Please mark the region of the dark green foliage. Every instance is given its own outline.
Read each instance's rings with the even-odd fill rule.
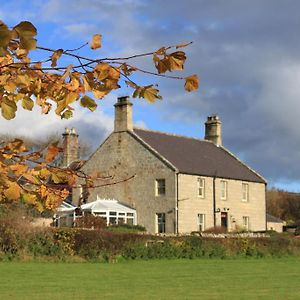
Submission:
[[[121,224],[120,224],[116,225],[112,225],[107,228],[108,231],[119,232],[129,232],[127,233],[133,232],[131,233],[140,232],[144,232],[146,231],[145,227],[144,227],[140,225]]]

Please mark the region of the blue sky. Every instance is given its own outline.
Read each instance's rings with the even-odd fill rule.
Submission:
[[[38,29],[38,43],[46,47],[70,49],[89,41],[93,34],[100,32],[103,36],[103,48],[94,52],[87,48],[82,50],[81,54],[95,57],[127,55],[152,51],[164,46],[194,41],[193,45],[185,49],[188,57],[184,74],[198,74],[201,80],[200,90],[194,93],[188,93],[183,90],[183,82],[139,76],[140,82],[158,83],[164,100],[152,105],[140,100],[134,100],[134,120],[136,125],[156,130],[203,138],[205,117],[213,113],[218,114],[223,122],[223,144],[267,179],[270,186],[275,186],[295,191],[300,191],[300,169],[298,165],[300,158],[300,134],[298,122],[300,113],[300,40],[299,36],[300,20],[299,16],[300,2],[295,0],[276,1],[272,0],[229,0],[225,1],[179,0],[152,1],[140,0],[75,0],[71,1],[57,0],[44,1],[36,0],[20,1],[16,0],[0,3],[0,18],[7,24],[12,26],[23,20],[28,20],[35,24]],[[82,137],[95,147],[111,132],[113,125],[113,104],[118,96],[132,93],[128,88],[124,87],[102,101],[96,112],[92,113],[79,108],[72,120],[62,121],[53,114],[41,116],[38,110],[33,113],[19,111],[16,119],[12,121],[0,120],[0,133],[23,135],[38,138],[63,131],[65,126],[75,126]],[[153,67],[150,60],[143,60],[137,64],[151,71]]]

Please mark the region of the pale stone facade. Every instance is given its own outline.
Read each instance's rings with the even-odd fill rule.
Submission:
[[[155,149],[133,130],[132,121],[132,107],[127,97],[121,97],[115,107],[115,130],[103,143],[84,165],[81,169],[88,174],[99,172],[99,177],[108,178],[94,181],[95,188],[90,189],[87,201],[94,201],[97,197],[106,198],[113,198],[136,209],[138,224],[146,227],[147,231],[153,233],[188,233],[223,225],[230,231],[244,228],[253,231],[261,231],[266,229],[265,182],[260,176],[258,182],[216,177],[217,176],[204,176],[200,174],[186,174]],[[211,128],[206,138],[212,137],[221,144],[221,132],[219,119],[215,117],[208,121],[216,121],[213,125],[209,122],[210,126],[215,129],[215,134]],[[78,188],[73,190],[73,202],[77,203],[82,189]],[[244,165],[248,172],[257,174]],[[212,142],[208,141],[206,142],[211,146]],[[199,188],[199,178],[202,186]],[[237,159],[232,157],[235,163]]]

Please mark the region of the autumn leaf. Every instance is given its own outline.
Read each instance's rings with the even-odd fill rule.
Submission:
[[[58,142],[54,142],[56,143],[53,143],[48,147],[47,152],[45,156],[45,162],[50,163],[48,162],[52,162],[60,151],[61,150],[58,146]]]
[[[11,165],[10,164],[9,169],[14,172],[15,175],[19,177],[20,176],[24,174],[28,169],[28,166],[27,166],[23,164],[13,164],[15,165]]]
[[[56,67],[57,65],[57,60],[60,58],[64,51],[63,49],[59,49],[57,50],[52,54],[50,58],[52,62],[51,65],[51,67]]]
[[[1,21],[0,22],[0,47],[6,47],[8,44],[11,38],[11,33],[7,26]]]
[[[32,99],[27,96],[25,96],[24,98],[23,96],[22,103],[22,107],[27,110],[32,111],[32,109],[34,105],[34,103]]]
[[[154,88],[153,89],[153,85],[149,85],[151,86],[139,87],[138,85],[133,95],[134,98],[139,97],[139,98],[143,98],[147,100],[152,103],[156,101],[157,99],[161,99],[163,98],[159,95],[158,94],[159,90]]]
[[[4,118],[8,120],[10,120],[14,118],[16,114],[17,108],[16,102],[8,100],[6,97],[2,99],[1,106],[1,113]]]
[[[96,49],[101,48],[101,40],[102,36],[99,34],[95,34],[92,39],[91,42],[91,49],[95,50]]]
[[[185,53],[182,51],[179,51],[172,53],[168,55],[168,58],[170,67],[170,71],[177,70],[183,70],[183,66],[186,59]]]
[[[91,98],[87,96],[85,96],[81,98],[80,103],[81,106],[84,107],[88,108],[90,111],[94,111],[97,107],[97,105],[95,101]]]
[[[27,150],[27,148],[24,142],[20,139],[17,139],[17,138],[12,141],[7,143],[4,148],[5,150],[9,150],[10,152],[19,153],[23,152]]]
[[[160,55],[165,55],[166,53],[166,48],[164,47],[162,47],[156,51],[155,54]]]
[[[67,110],[65,110],[61,115],[61,119],[68,119],[72,117],[73,116],[73,112],[69,109]]]
[[[10,180],[8,188],[5,189],[3,193],[6,198],[10,200],[16,200],[20,199],[21,194],[20,194],[22,189],[21,188],[16,182]]]
[[[169,70],[170,70],[170,68],[169,59],[166,58],[160,59],[155,53],[153,57],[154,64],[159,74],[164,73]]]
[[[13,30],[14,31],[17,33],[20,39],[20,48],[22,48],[28,50],[32,50],[36,48],[36,39],[34,39],[34,37],[37,33],[37,31],[33,24],[27,21],[23,21],[14,27]]]
[[[181,48],[186,47],[193,43],[194,42],[188,42],[190,43],[185,43],[176,45],[176,49],[177,49]]]
[[[184,84],[185,90],[187,90],[189,92],[197,90],[199,87],[199,80],[197,76],[198,75],[193,75],[185,78],[186,82],[185,80],[185,86]]]

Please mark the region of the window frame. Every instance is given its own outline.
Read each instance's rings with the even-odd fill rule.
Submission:
[[[242,182],[242,202],[249,202],[249,184],[244,182]],[[243,188],[246,187],[246,189]]]
[[[205,199],[205,178],[201,177],[198,177],[197,181],[198,189],[198,197],[203,199],[204,197]],[[199,192],[202,191],[202,194]],[[202,181],[202,185],[200,184]]]
[[[228,195],[228,181],[226,180],[222,180],[224,179],[220,180],[220,187],[221,185],[220,192],[220,199],[225,201],[226,199],[227,201]],[[223,190],[225,194],[223,197]],[[223,185],[224,182],[224,187]]]
[[[155,179],[155,196],[159,197],[161,196],[165,196],[166,194],[166,180],[163,178],[158,178],[160,179]]]

